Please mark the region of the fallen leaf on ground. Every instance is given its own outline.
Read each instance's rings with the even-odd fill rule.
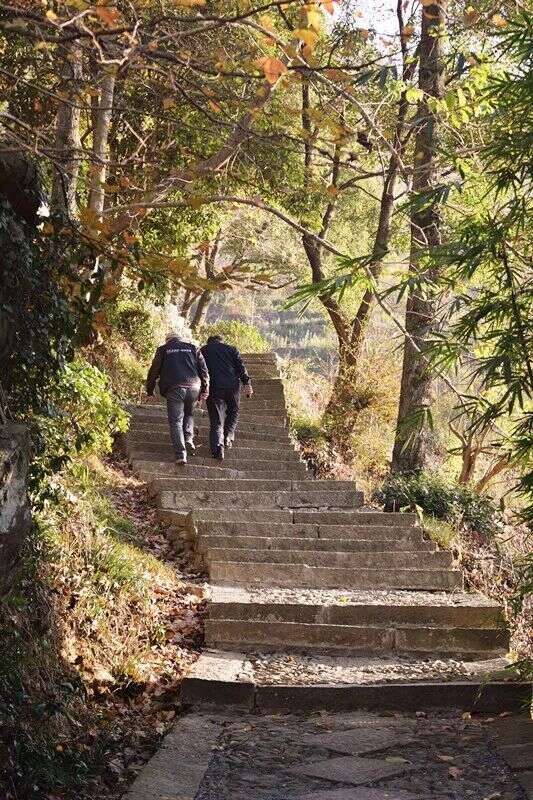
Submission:
[[[458,779],[462,773],[462,770],[457,767],[453,766],[449,768],[448,772],[451,778],[454,779]]]

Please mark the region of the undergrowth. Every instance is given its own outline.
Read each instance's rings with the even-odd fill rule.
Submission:
[[[119,465],[94,458],[74,462],[61,476],[60,491],[54,500],[47,500],[36,516],[36,522],[16,584],[1,604],[0,697],[1,741],[0,796],[6,798],[79,800],[118,797],[153,751],[179,709],[178,694],[181,675],[196,657],[200,640],[203,587],[197,576],[185,574],[184,567],[172,554],[157,522],[145,488]]]

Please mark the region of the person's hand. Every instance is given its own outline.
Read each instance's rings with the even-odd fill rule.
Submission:
[[[247,398],[250,399],[253,395],[253,388],[251,384],[250,384],[246,386],[245,393]]]
[[[202,402],[207,400],[209,396],[209,393],[201,393],[199,396],[199,403],[201,404]]]

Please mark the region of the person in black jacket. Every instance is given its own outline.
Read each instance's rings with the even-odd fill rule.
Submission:
[[[208,368],[210,379],[210,391],[207,404],[210,420],[210,441],[211,451],[214,457],[220,460],[224,460],[224,448],[232,447],[238,420],[240,397],[240,388],[241,382],[246,388],[246,394],[249,399],[253,393],[251,381],[241,357],[237,349],[223,342],[220,336],[211,336],[201,351]]]
[[[158,348],[147,376],[146,389],[148,396],[153,395],[158,377],[160,394],[166,398],[170,433],[177,464],[187,464],[187,448],[194,453],[194,422],[193,415],[198,397],[207,398],[209,393],[209,375],[205,361],[199,348],[191,343],[182,341],[177,331],[170,331],[166,336],[165,344]]]

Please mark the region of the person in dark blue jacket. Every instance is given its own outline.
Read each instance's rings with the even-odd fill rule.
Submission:
[[[232,448],[238,420],[240,398],[240,387],[242,383],[245,387],[246,395],[249,399],[253,393],[251,381],[239,352],[236,348],[223,342],[220,336],[215,335],[208,338],[207,343],[201,350],[209,372],[210,382],[209,396],[206,403],[210,419],[210,445],[213,456],[223,461],[225,448]]]
[[[152,396],[158,378],[160,394],[166,398],[168,418],[171,438],[177,463],[187,464],[187,448],[194,453],[194,421],[193,414],[198,398],[207,398],[209,393],[209,375],[205,361],[199,348],[193,344],[182,340],[176,331],[170,331],[166,336],[165,344],[158,348],[147,376],[146,389],[148,396]]]

